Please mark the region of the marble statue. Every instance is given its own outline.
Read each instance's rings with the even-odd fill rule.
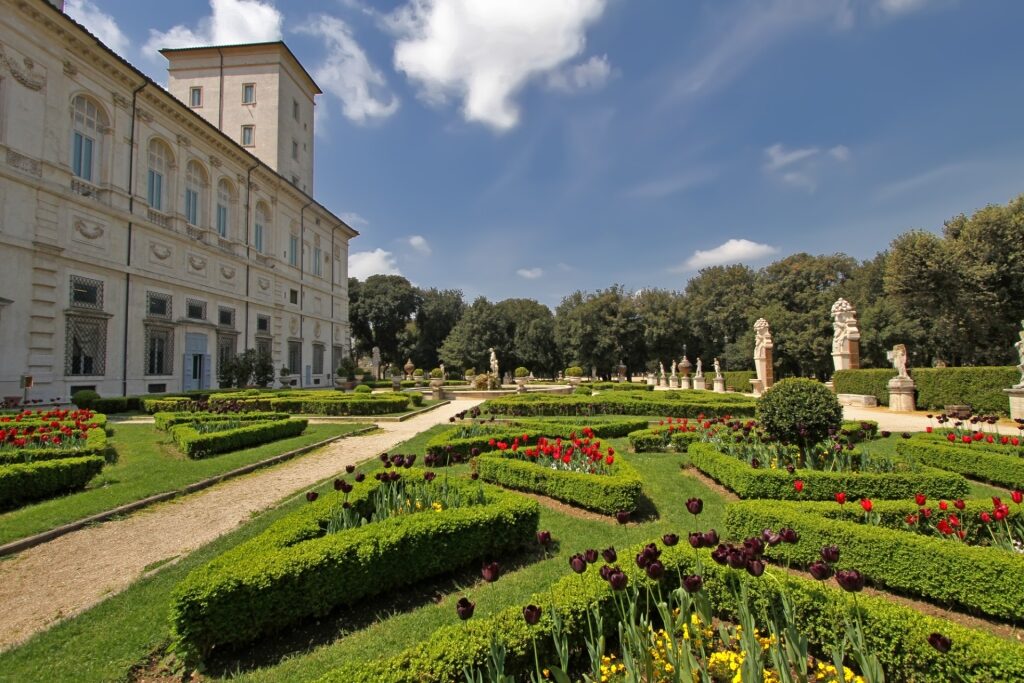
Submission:
[[[372,348],[371,361],[372,372],[374,380],[376,380],[380,378],[381,359],[379,347],[375,346]]]
[[[902,344],[896,344],[891,351],[887,352],[887,359],[892,363],[893,367],[898,373],[897,378],[902,379],[909,379],[907,368],[907,353],[906,346]]]
[[[860,333],[856,317],[856,312],[850,303],[841,297],[835,303],[830,310],[834,320],[833,324],[834,332],[832,353],[836,370],[859,369],[859,345]]]
[[[702,361],[700,357],[697,357],[696,361],[695,372],[695,377],[699,378],[703,377]]]
[[[676,376],[677,374],[677,363],[674,358],[671,365],[672,375],[672,376]]]
[[[663,362],[659,362],[660,370],[659,376],[664,377],[665,375],[665,367]]]
[[[490,357],[490,371],[493,376],[497,379],[499,376],[499,366],[497,357],[495,351],[493,347],[489,349]]]
[[[444,363],[443,362],[439,364],[439,368],[441,371],[441,377],[442,379],[446,379],[446,372]]]
[[[714,357],[713,366],[715,373],[715,379],[722,379],[723,377],[721,370],[721,365],[718,358]]]
[[[1020,340],[1015,343],[1015,348],[1017,349],[1019,356],[1018,360],[1020,364],[1017,366],[1021,373],[1021,379],[1019,383],[1013,387],[1016,389],[1024,389],[1024,319],[1021,322],[1022,329],[1019,333]]]
[[[769,324],[764,318],[760,318],[754,323],[755,337],[755,343],[754,358],[757,378],[764,390],[769,388],[773,382],[772,350],[774,346]]]

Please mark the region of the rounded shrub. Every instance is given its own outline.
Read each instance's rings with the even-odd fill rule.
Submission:
[[[440,368],[435,368],[430,371],[430,376],[435,379],[439,379],[443,377],[443,373]]]
[[[362,394],[368,394],[372,393],[372,389],[367,385],[363,384],[359,384],[354,388],[354,392]]]
[[[530,372],[526,367],[521,366],[516,368],[513,375],[517,378],[524,378],[529,376]]]
[[[582,367],[578,366],[571,366],[565,369],[565,376],[570,377],[582,377],[584,372]]]
[[[836,396],[822,384],[814,380],[799,378],[789,378],[780,381],[765,392],[757,402],[756,418],[770,435],[784,442],[799,445],[803,449],[826,438],[831,430],[838,430],[842,422],[842,409]]]
[[[592,391],[590,387],[578,386],[573,391],[574,395],[588,396],[592,396]]]
[[[73,404],[80,409],[86,409],[91,408],[94,402],[100,399],[100,395],[96,391],[85,389],[74,393],[71,399]]]

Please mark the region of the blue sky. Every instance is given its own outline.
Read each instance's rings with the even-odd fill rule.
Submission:
[[[680,290],[702,265],[743,261],[755,266],[796,251],[871,257],[899,233],[914,227],[940,231],[943,219],[1024,193],[1024,88],[1022,84],[1024,3],[1014,0],[393,0],[373,3],[362,0],[183,0],[159,5],[132,0],[68,0],[68,11],[136,65],[163,83],[166,65],[157,47],[284,39],[327,93],[318,99],[316,197],[363,233],[351,245],[353,275],[397,271],[419,285],[462,289],[467,297],[532,297],[552,306],[574,289],[661,287]]]

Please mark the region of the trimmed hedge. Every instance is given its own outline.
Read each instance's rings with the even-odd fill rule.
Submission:
[[[299,435],[305,430],[308,421],[304,419],[289,419],[267,422],[259,422],[236,428],[213,432],[199,433],[192,424],[181,424],[170,429],[171,436],[178,448],[190,458],[200,459],[221,453],[233,451]]]
[[[187,650],[204,654],[217,645],[243,642],[286,627],[305,618],[323,616],[340,606],[351,606],[360,600],[443,574],[489,557],[498,557],[534,542],[541,509],[536,502],[485,485],[486,504],[406,515],[332,534],[322,532],[343,496],[333,492],[285,517],[254,538],[230,550],[189,574],[173,592],[170,615],[175,633]],[[348,499],[355,508],[367,513],[371,496],[380,483],[372,479],[356,485]],[[472,495],[479,484],[449,479],[448,485],[465,488]],[[422,476],[423,470],[403,470],[403,477]]]
[[[933,467],[958,473],[970,478],[1010,488],[1024,489],[1024,460],[1013,453],[999,454],[972,446],[958,446],[949,444],[931,443],[919,438],[914,438],[907,440],[901,440],[897,445],[897,452],[900,456]]]
[[[263,393],[253,390],[215,394],[208,396],[211,404],[230,403],[245,411],[256,412],[285,412],[293,414],[305,414],[347,416],[377,415],[404,412],[415,399],[413,394],[403,393],[371,394],[348,394],[323,390],[312,392],[287,392]],[[194,406],[194,400],[187,396],[143,400],[143,408],[148,412],[183,412]]]
[[[749,380],[756,379],[756,372],[752,370],[749,371],[725,371],[722,373],[725,380],[726,387],[732,387],[738,392],[746,393],[750,392],[752,387]],[[709,378],[709,382],[713,379],[713,375]]]
[[[585,383],[578,386],[590,388],[594,391],[653,391],[655,386],[630,382],[594,382],[592,383]]]
[[[524,675],[533,669],[533,642],[536,646],[542,665],[558,661],[552,649],[551,610],[558,610],[575,648],[583,648],[588,614],[594,606],[601,610],[607,639],[614,640],[618,614],[613,593],[592,567],[583,574],[565,576],[547,590],[522,601],[543,607],[544,615],[535,627],[526,626],[519,605],[485,618],[478,617],[438,629],[431,636],[392,657],[369,661],[350,661],[319,679],[318,683],[422,683],[461,680],[464,667],[482,666],[488,658],[493,637],[506,648],[506,670]],[[916,683],[957,680],[958,676],[973,683],[1024,680],[1024,645],[916,611],[882,598],[861,594],[857,599],[869,647],[876,652],[889,680]],[[850,598],[830,582],[826,584],[790,575],[779,569],[767,568],[769,578],[751,579],[739,571],[752,599],[762,604],[777,604],[779,594],[784,590],[795,603],[796,626],[819,654],[828,652],[841,632],[836,625],[843,622],[850,609]],[[695,564],[694,551],[685,544],[664,549],[660,558],[670,576],[700,572],[718,617],[735,620],[735,602],[727,577],[738,573],[712,563],[709,550],[700,550],[700,565]],[[928,644],[928,636],[935,631],[949,637],[954,645],[948,654],[941,654]],[[631,583],[652,584],[641,571],[628,561],[622,565]],[[619,554],[630,557],[642,548],[637,546]]]
[[[646,392],[612,392],[590,397],[541,394],[527,394],[489,400],[481,407],[484,412],[516,416],[617,415],[639,415],[694,418],[700,415],[713,416],[730,415],[740,417],[750,417],[754,415],[756,402],[749,397],[703,391],[690,390],[686,391]]]
[[[190,424],[204,422],[220,422],[235,421],[243,422],[289,420],[290,414],[282,412],[252,412],[223,414],[213,413],[167,412],[154,413],[154,423],[156,430],[165,431],[172,427],[182,424]]]
[[[9,450],[0,450],[0,465],[25,463],[83,457],[96,455],[103,456],[107,448],[107,435],[104,429],[98,427],[87,431],[85,443],[81,447],[75,448],[42,447],[38,448],[24,448]]]
[[[758,469],[718,451],[710,444],[696,443],[689,446],[688,455],[693,466],[744,498],[799,500],[833,500],[836,493],[844,492],[850,501],[862,498],[892,499],[911,498],[919,492],[931,497],[952,499],[966,497],[970,488],[967,480],[957,474],[930,467],[920,467],[918,471],[879,473],[859,473],[800,470],[791,475],[784,469]],[[794,482],[797,478],[805,482],[802,492],[795,491]]]
[[[7,421],[0,421],[0,429],[12,427],[24,427],[30,425],[49,425],[56,421],[61,425],[74,426],[77,421],[68,419],[59,420],[45,419],[38,415],[33,415],[28,417],[24,417],[20,420],[11,419]],[[93,413],[93,416],[88,420],[80,420],[85,424],[96,424],[96,426],[102,428],[107,432],[108,436],[112,434],[113,430],[108,423],[107,415],[102,413]]]
[[[507,488],[537,493],[604,514],[611,515],[619,511],[632,511],[637,508],[642,491],[642,482],[638,473],[620,458],[616,459],[610,474],[591,474],[551,469],[535,462],[505,456],[498,452],[480,454],[476,460],[480,478]]]
[[[916,407],[923,410],[941,410],[948,405],[968,404],[978,413],[1007,415],[1009,408],[1008,398],[1003,390],[1016,384],[1021,376],[1015,367],[954,367],[950,368],[916,368],[909,371],[917,386]],[[865,394],[875,396],[881,405],[888,405],[888,381],[895,375],[892,369],[837,370],[832,378],[835,393]]]
[[[700,433],[695,431],[669,431],[667,427],[659,426],[631,432],[628,436],[632,450],[637,453],[648,452],[664,453],[669,452],[687,452],[690,444],[700,442]]]
[[[841,549],[839,567],[845,569],[858,569],[875,585],[1018,624],[1024,623],[1024,556],[995,547],[971,546],[951,540],[822,516],[805,504],[770,501],[745,501],[728,505],[726,512],[727,538],[742,538],[760,534],[763,529],[789,527],[799,532],[801,541],[795,545],[781,544],[766,549],[766,555],[777,561],[806,565],[819,558],[819,548],[836,544]],[[987,508],[978,504],[974,515],[991,508],[990,500]],[[906,514],[917,512],[916,506]],[[973,513],[965,510],[964,517]]]
[[[0,509],[9,509],[35,501],[82,489],[103,467],[106,461],[101,456],[83,456],[21,464],[0,465]]]

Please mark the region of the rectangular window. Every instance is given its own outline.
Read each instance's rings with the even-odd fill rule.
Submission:
[[[228,207],[222,204],[218,204],[217,209],[217,231],[219,236],[223,238],[227,238],[228,228]]]
[[[298,122],[300,118],[300,106],[297,100],[293,99],[293,104],[292,109],[293,119]]]
[[[147,198],[150,207],[158,211],[162,211],[162,184],[163,178],[162,174],[150,169],[148,173]]]
[[[147,385],[147,393],[151,394],[166,393],[167,389],[166,383],[152,383]]]
[[[186,299],[186,317],[195,320],[206,320],[206,302],[193,299]]]
[[[74,131],[72,168],[74,175],[87,181],[91,182],[93,179],[93,155],[94,141],[90,138],[77,131]]]
[[[218,368],[222,368],[236,356],[236,335],[228,334],[217,334],[217,348],[218,346],[217,356]]]
[[[293,140],[292,143],[292,158],[297,161],[299,157],[299,145],[297,141]]]
[[[313,254],[313,274],[318,277],[322,276],[323,268],[322,251],[319,247],[315,247]]]
[[[194,108],[198,108],[202,107],[203,98],[202,93],[202,87],[191,87],[189,99],[190,107]]]
[[[245,104],[255,104],[255,83],[247,83],[243,84],[242,103]]]
[[[262,223],[256,222],[254,228],[254,247],[258,253],[263,253],[263,227]]]
[[[235,312],[233,308],[220,307],[218,313],[218,324],[222,326],[234,328],[234,320]]]
[[[198,191],[191,189],[186,189],[185,196],[185,214],[187,222],[193,226],[198,225],[198,210],[199,196]]]
[[[255,125],[243,125],[241,133],[241,142],[242,146],[249,147],[254,146],[255,130]]]
[[[66,324],[65,374],[71,376],[101,376],[105,374],[106,320],[79,316],[67,316]]]
[[[313,344],[313,362],[312,373],[318,375],[324,373],[324,368],[325,346],[321,344]]]
[[[168,319],[172,318],[172,299],[171,295],[153,292],[147,292],[147,316]]]
[[[299,294],[298,290],[294,289],[290,289],[289,294],[289,300],[291,304],[295,305],[299,305]]]
[[[146,375],[173,375],[173,329],[160,327],[145,326],[145,351]]]
[[[257,325],[256,330],[262,332],[270,332],[270,317],[263,315],[257,315]]]
[[[256,349],[258,356],[270,358],[271,354],[272,340],[266,337],[258,337],[256,340]]]
[[[70,278],[70,305],[74,307],[95,309],[99,310],[103,310],[103,281],[72,275]]]
[[[289,263],[294,267],[298,267],[299,263],[299,246],[298,248],[299,240],[297,235],[290,235],[289,240]]]
[[[297,341],[288,341],[288,368],[291,374],[301,374],[302,343]]]

